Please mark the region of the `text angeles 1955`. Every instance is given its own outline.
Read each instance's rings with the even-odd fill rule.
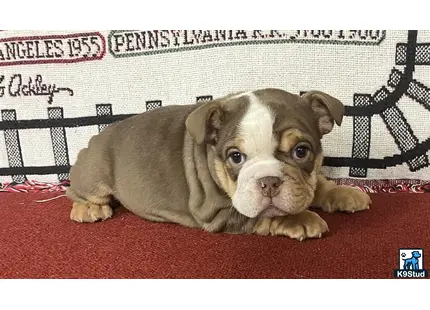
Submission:
[[[105,54],[105,41],[103,36],[98,33],[89,33],[86,34],[52,35],[48,36],[18,37],[0,39],[0,66],[14,65],[18,64],[47,63],[75,62],[101,59]]]

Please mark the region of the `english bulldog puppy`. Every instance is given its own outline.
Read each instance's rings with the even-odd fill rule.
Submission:
[[[301,241],[306,238],[320,238],[328,229],[326,222],[316,213],[307,209],[312,205],[328,212],[340,211],[353,212],[368,209],[371,201],[368,195],[351,187],[337,185],[319,173],[323,160],[321,138],[332,131],[334,124],[341,125],[345,108],[340,101],[325,93],[318,91],[312,91],[300,96],[278,89],[261,89],[255,91],[232,94],[209,102],[187,105],[167,106],[137,115],[111,125],[90,140],[88,147],[81,150],[70,172],[70,185],[66,194],[73,202],[70,218],[78,222],[93,222],[109,219],[113,215],[112,204],[115,200],[135,214],[149,221],[176,223],[187,227],[200,228],[209,232],[244,233],[287,236]]]

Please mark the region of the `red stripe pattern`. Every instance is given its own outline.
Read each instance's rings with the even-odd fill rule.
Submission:
[[[337,184],[350,186],[358,189],[364,192],[371,193],[430,193],[430,182],[428,182],[417,180],[376,180],[372,181],[368,180],[364,182],[359,180],[349,179],[333,179]],[[69,180],[64,181],[57,183],[40,182],[32,180],[28,180],[23,183],[0,183],[0,192],[10,192],[33,193],[64,192],[66,191],[70,184]]]
[[[62,192],[66,191],[66,190],[69,185],[69,181],[65,181],[57,183],[52,183],[40,182],[32,180],[27,180],[26,182],[17,184],[18,183],[0,183],[0,192],[31,193],[39,193],[58,192]]]

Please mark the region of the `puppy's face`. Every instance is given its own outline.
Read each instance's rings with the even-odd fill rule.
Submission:
[[[234,208],[242,214],[248,217],[264,216],[268,217],[299,213],[308,207],[313,200],[316,183],[316,174],[322,163],[321,136],[331,131],[334,121],[340,124],[343,114],[343,105],[337,100],[323,93],[310,91],[304,98],[278,89],[265,89],[253,92],[237,94],[204,104],[191,114],[187,121],[187,128],[197,143],[207,143],[211,154],[209,163],[217,178],[217,182],[230,197]]]

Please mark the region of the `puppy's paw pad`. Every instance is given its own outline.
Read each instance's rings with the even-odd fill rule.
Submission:
[[[324,233],[328,232],[328,226],[326,222],[317,214],[313,212],[307,210],[299,214],[282,217],[275,219],[271,226],[270,233],[273,235],[280,235],[287,236],[294,239],[301,241],[305,239],[312,238],[321,238]]]
[[[339,211],[343,212],[352,213],[369,209],[372,202],[370,196],[366,193],[352,187],[346,186],[337,186],[329,191],[322,207],[324,211],[331,212]]]

